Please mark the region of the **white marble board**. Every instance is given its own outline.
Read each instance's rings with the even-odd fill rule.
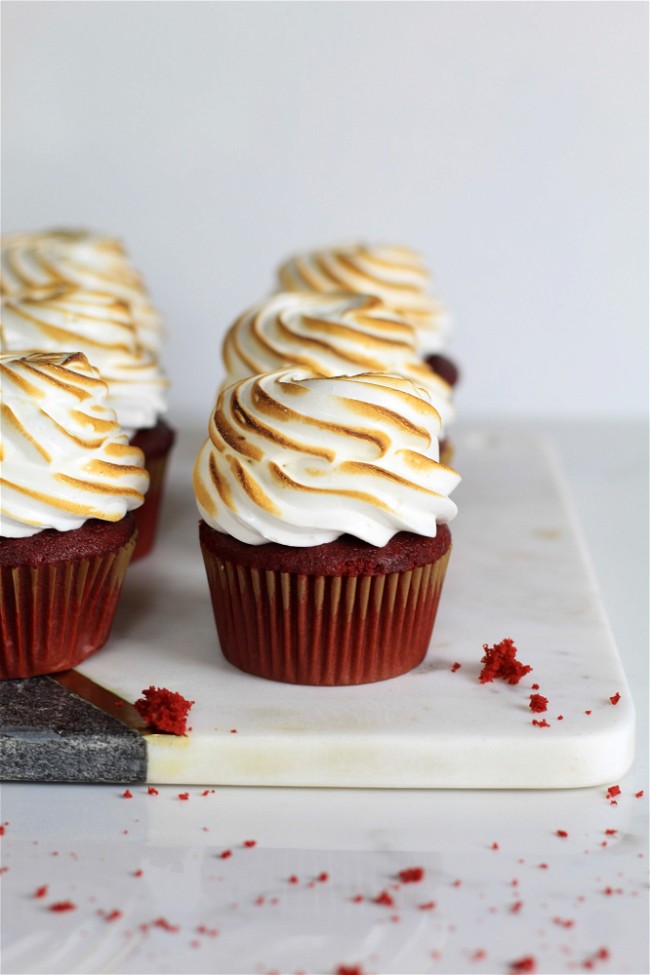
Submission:
[[[224,661],[218,646],[197,535],[197,517],[190,484],[191,462],[203,435],[187,431],[181,436],[172,468],[160,543],[151,557],[131,567],[109,645],[78,669],[86,676],[132,703],[151,684],[175,690],[193,701],[187,737],[147,734],[149,783],[390,788],[573,788],[614,782],[632,765],[635,716],[631,698],[551,443],[533,434],[468,431],[457,433],[455,465],[464,478],[455,495],[460,512],[452,527],[454,547],[430,650],[423,664],[410,674],[383,683],[347,688],[313,688],[273,683],[241,673]],[[534,668],[517,686],[479,683],[483,643],[495,644],[505,637],[514,639],[520,661]],[[550,703],[546,714],[533,714],[528,707],[533,682]],[[548,721],[549,727],[533,726],[532,719]]]

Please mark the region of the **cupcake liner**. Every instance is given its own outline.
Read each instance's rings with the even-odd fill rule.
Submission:
[[[135,533],[129,541],[116,550],[90,556],[35,565],[0,566],[0,603],[2,607],[0,626],[0,679],[22,678],[64,670],[75,666],[102,646],[108,638],[121,588],[135,545]]]
[[[143,504],[134,511],[138,530],[138,536],[132,561],[136,561],[150,553],[155,543],[162,505],[168,459],[175,440],[175,433],[164,420],[159,420],[155,428],[138,430],[131,440],[132,444],[141,448],[145,458],[145,467],[150,477],[150,483]]]
[[[401,675],[419,665],[427,652],[451,549],[433,563],[386,575],[338,576],[305,575],[246,566],[216,556],[203,548],[203,553],[218,634],[224,656],[240,670],[275,681],[315,685],[344,685],[374,682]]]
[[[139,532],[131,562],[147,556],[154,546],[162,504],[168,455],[150,460],[145,457],[145,466],[150,476],[150,481],[143,505],[133,511]]]

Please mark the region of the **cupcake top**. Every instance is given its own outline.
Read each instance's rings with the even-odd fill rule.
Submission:
[[[149,483],[142,452],[130,445],[107,402],[107,387],[82,353],[31,353],[21,357],[13,354],[0,355],[0,406],[2,417],[0,444],[1,475],[0,514],[0,537],[27,537],[48,528],[64,531],[79,528],[87,519],[96,518],[112,522],[119,521],[128,511],[142,504]]]
[[[25,291],[61,285],[67,285],[106,292],[124,300],[130,305],[139,334],[139,342],[153,354],[159,354],[162,341],[162,327],[160,315],[153,306],[141,277],[132,265],[122,243],[114,238],[99,235],[83,230],[64,229],[41,232],[9,235],[2,239],[1,252],[2,278],[1,287],[2,293],[12,295]]]
[[[34,290],[3,299],[0,327],[0,352],[35,350],[47,352],[81,351],[97,369],[108,387],[108,405],[115,410],[119,424],[130,434],[137,429],[153,427],[166,411],[166,394],[167,382],[158,361],[139,344],[130,306],[123,300],[107,293],[64,286],[56,288]]]
[[[314,546],[348,534],[380,547],[401,530],[435,537],[438,523],[449,522],[456,514],[456,505],[447,497],[461,479],[455,471],[439,463],[440,418],[425,392],[403,377],[369,373],[352,376],[324,377],[301,367],[246,378],[221,391],[209,422],[209,436],[199,452],[194,469],[194,488],[201,517],[213,528],[254,546],[270,541],[293,546]]]
[[[421,256],[411,248],[393,245],[372,245],[356,242],[316,250],[293,256],[284,262],[278,270],[279,288],[286,291],[349,292],[378,296],[388,308],[407,320],[416,328],[417,353],[422,356],[441,351],[445,344],[449,328],[449,318],[441,303],[430,291],[431,277]]]
[[[452,417],[451,387],[422,362],[416,351],[416,331],[413,326],[386,308],[378,297],[354,294],[320,294],[312,292],[281,292],[252,306],[237,319],[227,332],[222,351],[226,371],[225,386],[245,377],[292,366],[303,367],[327,376],[352,375],[367,372],[383,372],[401,375],[426,389],[445,427]]]

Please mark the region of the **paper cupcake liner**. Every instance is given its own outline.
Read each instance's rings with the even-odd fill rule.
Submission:
[[[0,566],[0,603],[2,607],[0,626],[0,679],[22,678],[64,670],[75,666],[101,647],[108,638],[122,585],[135,544],[135,535],[118,550],[93,556],[34,565]]]
[[[149,487],[145,496],[144,503],[134,511],[138,531],[138,535],[132,560],[135,561],[148,555],[154,546],[162,504],[168,454],[154,459],[145,461],[145,465],[150,477]]]
[[[315,685],[345,685],[375,682],[404,674],[418,665],[425,656],[432,633],[450,550],[435,562],[396,574],[366,576],[312,576],[247,567],[203,552],[218,634],[224,656],[240,670],[275,681]]]
[[[138,528],[138,537],[132,561],[142,558],[150,553],[155,543],[162,504],[168,459],[175,440],[175,432],[164,419],[160,419],[155,427],[139,429],[131,439],[132,444],[139,447],[144,453],[145,465],[150,477],[150,483],[143,504],[134,511]]]

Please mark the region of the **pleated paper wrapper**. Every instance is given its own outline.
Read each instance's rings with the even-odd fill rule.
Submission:
[[[224,657],[241,670],[275,681],[315,685],[343,685],[369,683],[394,677],[413,669],[423,660],[429,645],[450,552],[450,548],[436,562],[405,571],[384,575],[344,576],[305,575],[244,566],[203,551],[219,640]]]
[[[0,601],[2,605],[0,671],[0,679],[20,678],[60,671],[74,667],[102,646],[108,638],[122,585],[135,544],[135,535],[119,549],[92,556],[35,565],[4,566],[0,568]]]

